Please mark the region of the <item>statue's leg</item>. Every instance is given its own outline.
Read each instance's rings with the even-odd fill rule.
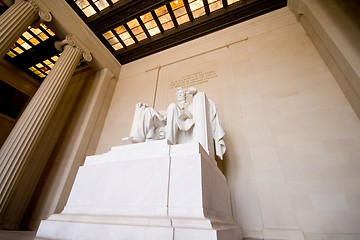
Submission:
[[[166,139],[168,139],[172,144],[176,144],[176,134],[178,130],[178,127],[176,123],[176,120],[179,115],[180,111],[179,107],[175,104],[173,103],[171,104],[170,104],[167,110],[167,123],[165,128],[166,134]]]
[[[152,119],[150,108],[142,106],[143,107],[137,108],[136,108],[135,112],[132,126],[130,134],[130,138],[131,138],[133,142],[145,142],[146,138],[146,134],[147,134],[151,126],[151,117]]]

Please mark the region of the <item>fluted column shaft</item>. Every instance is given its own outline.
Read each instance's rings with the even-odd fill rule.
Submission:
[[[4,57],[5,55],[15,42],[29,26],[41,16],[42,19],[46,21],[50,21],[52,16],[48,13],[41,11],[36,4],[31,1],[16,0],[16,2],[0,16],[0,59]]]
[[[64,50],[52,69],[28,105],[0,150],[0,215],[4,209],[16,183],[21,175],[23,169],[28,159],[35,148],[46,126],[70,79],[76,67],[85,53],[79,49],[72,40],[70,45],[66,44],[61,46]],[[87,56],[92,60],[89,53]]]

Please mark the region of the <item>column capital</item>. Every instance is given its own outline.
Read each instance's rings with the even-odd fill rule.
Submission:
[[[29,3],[38,14],[39,16],[39,21],[37,22],[34,23],[37,24],[38,24],[45,21],[45,22],[49,22],[52,20],[52,16],[49,10],[44,6],[33,0],[15,0],[15,3],[20,2],[25,2]]]
[[[74,35],[67,35],[64,40],[55,42],[55,48],[60,51],[62,51],[65,46],[68,45],[78,49],[82,55],[82,60],[89,62],[92,60],[92,56],[89,50],[78,40],[76,38]]]

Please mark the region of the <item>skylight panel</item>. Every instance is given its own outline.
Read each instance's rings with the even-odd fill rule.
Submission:
[[[35,46],[36,45],[40,43],[36,38],[27,31],[25,31],[22,35],[25,39],[29,41],[31,44]]]
[[[108,41],[113,48],[114,50],[118,50],[122,48],[123,48],[123,47],[119,41],[116,37],[112,32],[113,31],[109,31],[103,34],[104,38]]]
[[[56,56],[51,57],[51,60],[55,62],[58,60],[58,56],[54,55]],[[60,55],[60,54],[59,53],[59,55]]]
[[[211,12],[215,11],[224,7],[223,6],[222,0],[208,0],[210,11]]]
[[[15,45],[13,45],[12,49],[18,54],[20,54],[24,52],[22,49]]]
[[[47,59],[42,62],[51,68],[54,66],[54,63],[52,62],[48,59]]]
[[[29,70],[38,76],[42,78],[44,78],[49,74],[51,69],[53,68],[54,64],[58,59],[58,56],[55,55],[49,59],[47,59],[34,65],[30,67],[29,66]]]
[[[56,34],[54,32],[43,23],[40,23],[40,25],[45,31],[46,29],[46,31],[49,35],[53,36]]]
[[[139,21],[138,23],[137,19],[133,19],[127,23],[128,27],[130,28],[132,32],[135,36],[138,41],[140,41],[147,38],[146,35],[141,27]]]
[[[206,14],[203,2],[202,0],[190,0],[189,2],[190,8],[192,12],[193,16],[195,19]]]
[[[112,46],[114,50],[118,50],[123,48],[122,44],[118,42],[119,43],[117,43],[113,45]]]
[[[16,57],[17,55],[12,51],[8,51],[7,54],[9,56],[12,58]]]
[[[96,12],[95,10],[90,4],[87,0],[75,0],[75,2],[78,6],[84,13],[87,17],[89,17],[97,13]]]
[[[34,28],[30,26],[28,28],[21,36],[11,48],[12,49],[8,51],[7,55],[13,58],[22,53],[30,49],[34,46],[39,44],[41,40],[42,41],[46,41],[49,37],[50,36],[54,36],[55,34],[52,30],[45,25],[45,24],[41,23],[39,28]]]
[[[174,28],[174,23],[173,23],[170,15],[166,7],[167,6],[163,6],[155,10],[155,12],[162,26],[165,31],[169,29]]]
[[[30,50],[28,49],[32,48],[30,45],[21,38],[19,38],[16,42],[22,47],[26,50]]]
[[[41,29],[37,28],[28,27],[30,28],[28,29],[32,32],[43,41],[47,40],[49,38]]]
[[[230,5],[237,2],[241,2],[241,0],[228,0],[228,5]]]
[[[131,35],[128,33],[123,25],[120,26],[114,29],[115,31],[126,46],[129,46],[135,43],[134,39],[132,39]]]
[[[150,12],[145,14],[140,17],[144,24],[150,35],[151,36],[153,36],[159,33],[160,33],[160,29],[157,26],[155,21],[152,16]]]
[[[95,0],[93,1],[96,6],[100,11],[108,7],[109,7],[109,5],[107,1],[105,0]]]
[[[28,69],[33,72],[35,74],[42,78],[44,78],[47,76],[37,68],[33,66]]]
[[[183,0],[174,0],[176,1],[172,1],[170,4],[175,16],[178,23],[180,25],[182,24],[190,21],[189,17],[187,14],[186,9],[184,5]]]

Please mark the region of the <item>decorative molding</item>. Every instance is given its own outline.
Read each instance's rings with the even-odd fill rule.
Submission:
[[[34,10],[38,13],[39,17],[38,22],[37,20],[34,24],[34,26],[36,26],[43,22],[50,22],[52,20],[52,16],[50,12],[47,8],[43,6],[39,6],[39,4],[38,4],[32,0],[28,0],[24,1],[29,3],[30,3]],[[24,0],[16,0],[16,2],[21,1],[23,1]]]
[[[82,45],[80,41],[76,40],[76,37],[72,35],[67,35],[63,41],[59,41],[55,42],[55,48],[60,51],[62,51],[65,45],[68,45],[73,47],[79,50],[79,51],[82,55],[82,60],[89,62],[92,60],[92,56],[90,52],[91,51],[88,51],[86,47]]]

